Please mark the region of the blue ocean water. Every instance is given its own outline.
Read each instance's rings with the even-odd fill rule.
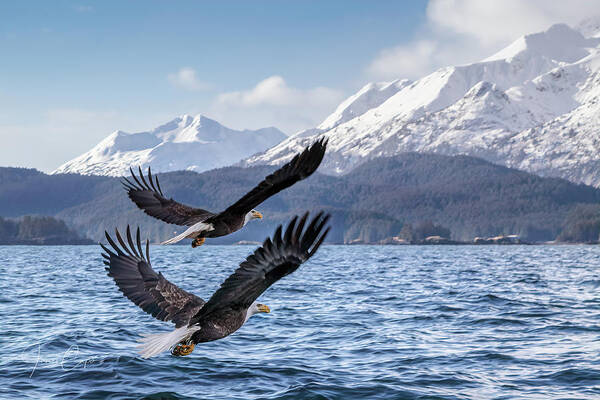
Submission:
[[[189,357],[178,358],[165,354],[145,361],[134,353],[139,334],[171,329],[170,324],[155,321],[123,297],[104,272],[99,246],[66,246],[46,247],[0,246],[0,398],[128,399],[133,398],[172,399],[583,399],[600,398],[600,246],[325,246],[294,274],[278,282],[260,298],[273,312],[252,317],[239,331],[224,340],[198,345]],[[206,299],[255,247],[251,246],[204,246],[193,251],[187,246],[151,248],[153,266],[172,281]]]

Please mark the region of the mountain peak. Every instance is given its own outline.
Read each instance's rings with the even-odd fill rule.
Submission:
[[[183,129],[192,125],[201,125],[205,124],[210,125],[216,125],[221,126],[218,122],[207,117],[201,114],[193,116],[188,114],[183,114],[152,130],[153,133],[157,134],[171,131],[178,128]]]
[[[216,128],[214,127],[224,127],[219,122],[215,120],[205,116],[206,115],[199,114],[194,118],[194,122],[197,122],[199,126]]]
[[[467,65],[443,67],[413,82],[401,81],[368,84],[347,99],[320,125],[292,136],[265,152],[243,161],[241,165],[280,164],[288,160],[300,149],[321,137],[329,138],[328,150],[319,171],[336,175],[347,173],[363,163],[380,156],[392,156],[405,152],[430,152],[450,155],[465,154],[547,176],[558,176],[578,182],[600,185],[600,142],[596,139],[600,123],[600,38],[590,37],[564,24],[556,24],[541,32],[525,35],[487,59]],[[588,26],[599,26],[593,20]]]
[[[347,121],[357,117],[363,114],[370,109],[378,106],[386,100],[412,82],[406,79],[398,79],[390,82],[375,82],[369,83],[364,86],[355,94],[344,100],[330,116],[319,125],[317,129],[324,130],[331,129]]]
[[[522,36],[506,47],[483,61],[505,60],[510,61],[516,58],[524,60],[541,57],[558,62],[565,62],[572,63],[584,57],[589,54],[588,48],[597,45],[596,41],[585,38],[581,32],[561,23],[553,25],[545,31]]]
[[[157,173],[175,170],[188,170],[201,171],[230,165],[244,158],[273,146],[286,138],[285,134],[275,128],[239,131],[228,128],[214,120],[199,114],[195,116],[183,114],[150,131],[129,133],[118,130],[111,134],[86,153],[60,166],[54,173],[65,173],[69,172],[86,174],[119,176],[126,175],[130,166],[151,166]]]
[[[578,24],[577,29],[584,36],[588,38],[600,38],[600,15],[596,15],[598,16],[593,16],[585,19]]]

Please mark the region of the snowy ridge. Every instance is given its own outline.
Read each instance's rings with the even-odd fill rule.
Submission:
[[[547,176],[559,176],[578,182],[600,185],[600,64],[600,19],[591,19],[580,26],[582,33],[563,24],[554,25],[544,32],[524,36],[485,60],[468,65],[442,68],[414,82],[403,80],[390,83],[370,84],[345,101],[318,127],[292,136],[265,152],[243,160],[242,165],[279,164],[288,160],[300,149],[321,136],[330,137],[329,147],[321,171],[326,173],[343,174],[363,162],[373,158],[410,151],[473,155],[495,162]]]
[[[412,82],[406,79],[404,80],[397,80],[392,82],[370,83],[366,85],[353,95],[341,103],[335,111],[322,123],[316,128],[319,130],[324,131],[328,130],[357,117],[363,114],[369,110],[378,106]]]
[[[227,128],[215,121],[201,115],[194,116],[182,115],[165,124],[147,132],[131,133],[117,131],[108,136],[89,151],[59,167],[52,173],[78,173],[82,174],[118,176],[128,175],[130,167],[150,165],[157,173],[176,170],[191,170],[199,172],[229,165],[268,148],[282,141],[287,136],[275,128],[265,128],[254,131],[250,130],[238,131]]]

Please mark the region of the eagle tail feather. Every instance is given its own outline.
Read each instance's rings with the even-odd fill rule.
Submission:
[[[161,243],[161,245],[165,245],[172,244],[176,243],[186,238],[191,238],[195,237],[199,234],[204,231],[211,231],[215,229],[211,223],[198,222],[187,229],[182,233]]]
[[[191,337],[194,333],[201,328],[197,326],[184,326],[171,331],[164,333],[146,335],[139,339],[140,344],[137,346],[139,354],[144,358],[149,358],[159,354],[169,349],[182,341]]]
[[[189,234],[187,230],[186,231],[176,236],[165,241],[161,242],[161,245],[167,245],[176,243],[186,238],[188,234]]]

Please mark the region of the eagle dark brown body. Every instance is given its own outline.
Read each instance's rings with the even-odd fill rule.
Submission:
[[[195,332],[191,338],[192,342],[196,344],[221,339],[233,333],[243,326],[246,320],[247,309],[237,309],[227,308],[197,322],[201,328],[199,331]]]

